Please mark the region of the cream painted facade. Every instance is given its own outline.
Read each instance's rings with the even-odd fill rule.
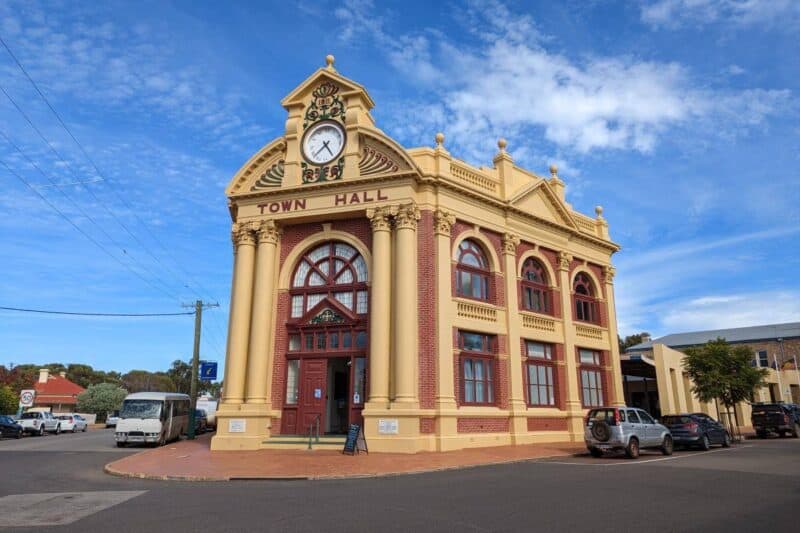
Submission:
[[[502,138],[490,167],[474,167],[450,155],[443,134],[436,134],[434,146],[405,149],[377,127],[370,113],[374,103],[361,85],[338,74],[329,55],[326,66],[316,71],[281,102],[287,113],[284,134],[259,150],[235,175],[226,189],[233,225],[234,267],[223,393],[212,450],[260,449],[277,435],[304,435],[318,422],[324,432],[340,433],[349,423],[362,423],[370,451],[408,453],[523,443],[582,441],[582,421],[588,403],[624,404],[616,330],[612,256],[619,248],[611,239],[600,207],[593,218],[576,212],[565,199],[565,186],[554,165],[546,178],[516,166]],[[526,309],[523,270],[534,264],[541,276],[540,307]],[[464,272],[465,248],[472,246],[485,262],[471,279]],[[339,131],[344,133],[341,151],[330,162],[314,164],[321,151],[337,152]],[[533,361],[529,353],[546,344],[547,361]],[[486,352],[474,357],[474,339],[485,339]],[[345,276],[346,292],[335,292]]]

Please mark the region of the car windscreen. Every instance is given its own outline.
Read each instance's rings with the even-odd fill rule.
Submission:
[[[63,415],[56,417],[61,420],[71,420],[72,418],[71,416],[67,415]]]
[[[689,416],[663,416],[661,421],[663,425],[675,425],[688,424],[693,422],[693,419]]]
[[[592,409],[589,414],[589,420],[602,420],[612,424],[612,425],[616,423],[615,420],[614,409]]]
[[[23,413],[21,417],[21,419],[35,419],[39,418],[39,413],[35,412],[31,412],[27,413]]]
[[[157,419],[160,417],[163,401],[159,400],[125,400],[118,416],[123,419],[131,418],[152,419]]]

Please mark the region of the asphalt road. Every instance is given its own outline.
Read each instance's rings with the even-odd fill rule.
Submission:
[[[320,481],[248,481],[224,483],[162,482],[111,477],[102,473],[102,466],[116,455],[136,452],[113,448],[111,431],[97,430],[84,434],[0,442],[0,524],[38,524],[34,527],[7,529],[23,531],[129,532],[138,531],[293,531],[301,532],[374,531],[378,532],[437,531],[753,531],[797,531],[800,523],[800,439],[750,441],[727,450],[716,448],[709,452],[678,452],[669,459],[655,453],[643,454],[637,462],[616,458],[571,457],[533,462],[397,477]],[[60,521],[68,525],[46,527],[44,523]],[[37,449],[25,450],[26,441]]]

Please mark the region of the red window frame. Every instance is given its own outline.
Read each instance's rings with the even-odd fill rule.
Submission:
[[[460,392],[459,397],[461,405],[474,406],[496,406],[498,401],[497,396],[496,358],[497,342],[496,336],[467,331],[458,331],[458,344],[461,351],[459,359],[459,376]],[[465,341],[465,335],[481,337],[480,348],[467,347]],[[483,386],[484,401],[477,401],[478,382]],[[480,364],[483,370],[482,379],[476,379],[475,364]],[[466,372],[468,368],[472,368],[472,377],[468,379]],[[468,401],[467,396],[471,387],[472,393],[472,399]]]
[[[537,313],[552,315],[552,292],[547,283],[547,273],[544,267],[538,259],[530,257],[523,264],[520,283],[520,308]],[[537,310],[533,304],[535,294],[540,295],[538,299],[541,303],[541,308]]]
[[[584,408],[591,408],[601,406],[605,404],[607,391],[605,389],[605,372],[602,366],[604,357],[603,353],[597,350],[582,348],[577,348],[577,355],[579,366],[579,381],[578,385],[581,392],[581,403]],[[584,354],[591,354],[592,362],[584,362],[583,358]],[[596,392],[597,398],[597,402],[592,402],[591,398],[587,398],[587,391],[589,396]]]
[[[490,301],[492,296],[491,292],[489,263],[486,255],[482,247],[475,241],[471,239],[464,239],[459,245],[459,253],[456,267],[455,286],[457,296],[482,301]],[[470,285],[474,290],[476,279],[480,288],[480,295],[476,296],[472,293],[468,294],[464,292],[464,288],[462,284],[462,276],[469,276],[470,280]],[[475,257],[480,266],[471,265],[464,262],[464,259],[470,256]]]
[[[585,273],[581,272],[575,276],[573,283],[573,311],[575,315],[575,320],[595,324],[600,324],[600,318],[598,302],[595,296],[595,290],[591,280]]]
[[[534,407],[557,407],[558,400],[557,370],[554,357],[554,347],[552,344],[524,339],[525,353],[527,357],[525,378],[526,384],[526,393],[528,405]],[[544,348],[544,358],[533,354],[530,350],[530,343],[542,345]],[[534,401],[532,387],[537,387],[537,395],[540,400],[542,396],[542,389],[544,389],[548,402]],[[545,383],[542,384],[538,382],[540,368],[546,369],[545,374]],[[531,369],[536,368],[537,383],[531,383]],[[550,397],[553,401],[549,401]]]

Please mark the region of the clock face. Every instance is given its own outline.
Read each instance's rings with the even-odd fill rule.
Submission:
[[[304,135],[302,145],[303,154],[306,160],[315,165],[323,165],[332,161],[338,157],[344,148],[345,140],[345,133],[342,127],[338,123],[331,121],[323,121],[312,126]]]

